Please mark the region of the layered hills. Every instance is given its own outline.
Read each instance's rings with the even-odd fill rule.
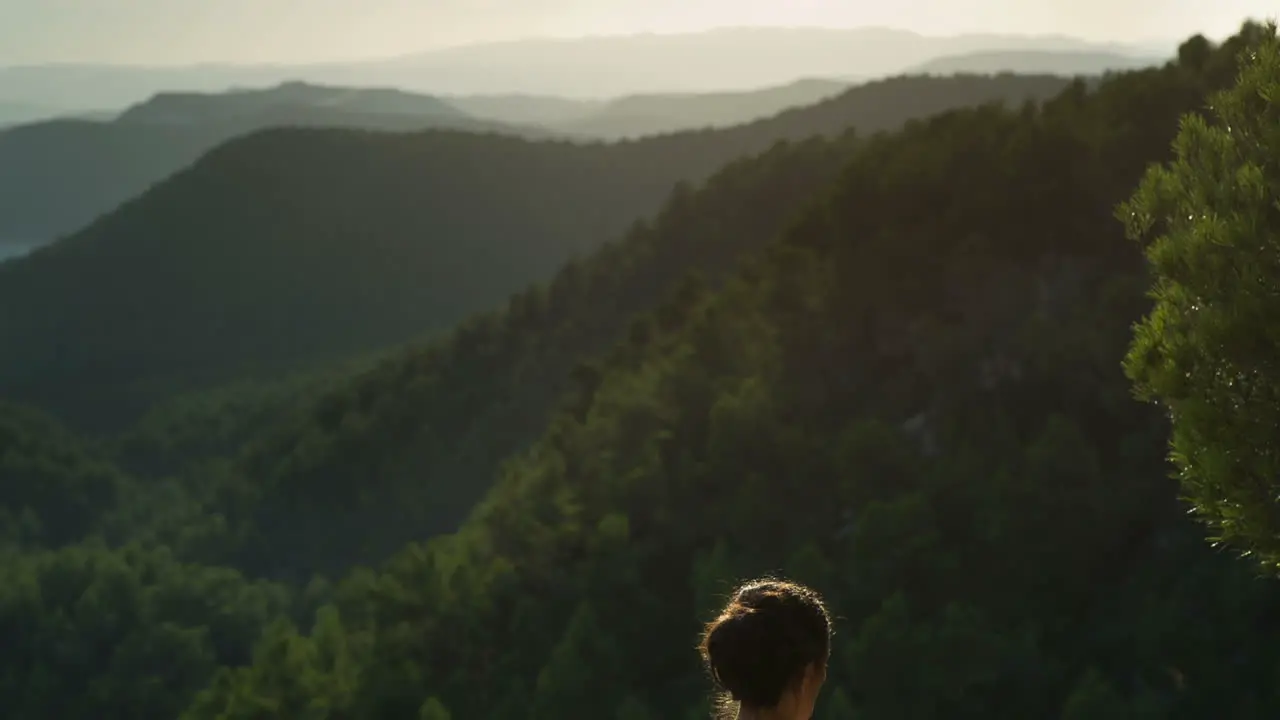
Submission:
[[[1150,55],[1127,54],[1112,52],[1057,50],[992,51],[988,50],[936,58],[911,68],[910,73],[942,75],[970,73],[979,74],[1014,72],[1032,74],[1049,74],[1070,76],[1101,75],[1108,72],[1129,70],[1162,65],[1166,59]]]
[[[222,142],[258,130],[281,126],[336,127],[400,131],[439,128],[545,136],[543,132],[470,117],[435,98],[387,90],[357,90],[289,83],[266,90],[240,90],[214,94],[165,93],[129,108],[110,120],[57,119],[0,130],[0,240],[48,241],[81,228],[189,164]]]
[[[1206,542],[1168,476],[1165,415],[1133,399],[1120,366],[1134,321],[1151,305],[1142,249],[1126,240],[1115,210],[1151,164],[1171,160],[1178,130],[1215,122],[1213,93],[1236,84],[1234,108],[1275,118],[1276,28],[1249,24],[1220,48],[1195,36],[1167,66],[1060,84],[1043,102],[962,103],[890,124],[884,105],[863,112],[886,132],[849,131],[830,102],[822,114],[786,113],[771,120],[809,134],[751,146],[747,128],[604,146],[505,140],[500,158],[557,147],[661,157],[738,152],[662,195],[661,209],[505,303],[369,366],[177,403],[125,438],[85,441],[36,412],[0,406],[0,465],[7,480],[0,529],[0,683],[15,718],[196,720],[612,717],[621,720],[706,717],[710,707],[692,639],[737,578],[776,570],[819,588],[838,622],[817,718],[1270,718],[1280,712],[1271,680],[1280,662],[1279,584]],[[282,231],[315,203],[278,200],[309,178],[308,197],[333,180],[320,163],[300,176],[257,160],[277,151],[297,165],[315,137],[346,149],[340,168],[386,163],[368,134],[315,130],[265,132],[219,149],[190,171],[191,189],[219,190],[214,178],[258,178],[276,202],[226,212],[227,257],[243,255],[235,230],[269,219]],[[102,246],[86,233],[4,266],[16,279]],[[201,193],[169,197],[164,185],[134,205],[169,208],[111,222],[181,216]],[[872,86],[921,111],[921,88],[950,86],[944,78]],[[449,174],[519,176],[518,167],[455,156]],[[181,356],[182,342],[150,342],[156,368]],[[540,156],[539,167],[574,194],[573,173]],[[248,289],[274,258],[266,250],[240,272]],[[445,137],[494,142],[477,136],[425,132],[396,142]],[[370,195],[389,192],[372,170],[362,177]],[[377,218],[343,207],[353,226]],[[154,324],[138,302],[126,317]],[[314,267],[300,267],[286,281],[301,284]],[[234,346],[232,323],[216,328]],[[94,279],[85,261],[75,281]],[[1272,179],[1271,165],[1247,177]]]
[[[577,100],[540,96],[468,96],[448,97],[449,102],[477,116],[515,123],[534,123],[575,135],[615,139],[706,127],[725,126],[753,121],[794,107],[808,105],[838,94],[859,82],[849,77],[804,79],[777,86],[730,92],[639,94],[607,100]],[[1102,75],[1107,72],[1159,65],[1165,61],[1151,56],[1132,55],[1117,52],[1028,50],[1022,51],[988,51],[938,57],[908,69],[907,74],[943,75],[964,74],[1049,74],[1069,77]]]
[[[778,86],[746,91],[634,95],[583,108],[578,117],[550,121],[546,125],[569,133],[606,138],[631,137],[692,128],[726,126],[767,117],[790,108],[809,105],[837,95],[859,82],[847,77],[804,79]],[[1028,49],[1024,50],[992,50],[937,57],[907,70],[906,75],[1002,74],[1078,76],[1099,76],[1107,72],[1161,65],[1165,59],[1114,52]]]
[[[633,323],[611,352],[577,374],[575,388],[530,447],[507,462],[494,488],[455,536],[406,548],[377,572],[355,571],[306,631],[280,624],[264,636],[254,664],[220,676],[184,717],[249,717],[245,697],[300,708],[301,698],[362,717],[552,717],[567,713],[634,718],[700,716],[704,681],[688,641],[735,577],[773,567],[822,588],[842,613],[819,717],[1264,717],[1280,707],[1264,680],[1278,664],[1274,607],[1280,587],[1207,545],[1180,505],[1164,464],[1165,427],[1158,411],[1134,402],[1118,365],[1134,320],[1146,307],[1144,262],[1112,214],[1151,162],[1165,160],[1183,114],[1202,110],[1209,90],[1231,86],[1239,51],[1275,33],[1252,27],[1216,53],[1196,38],[1175,66],[1115,77],[1093,92],[1077,84],[1041,107],[957,110],[857,146],[835,178],[781,235],[715,289],[685,285]],[[431,383],[408,363],[361,392],[340,425],[404,430],[395,381]],[[505,352],[500,328],[459,330],[490,363]],[[300,484],[289,497],[307,500],[324,485]],[[280,657],[298,658],[293,670],[280,673]]]
[[[616,139],[711,127],[725,127],[749,122],[774,115],[788,109],[809,106],[842,93],[854,84],[846,80],[806,79],[780,86],[754,91],[643,95],[627,96],[610,101],[578,118],[560,121],[551,126],[571,134],[608,139]]]
[[[10,126],[34,121],[62,114],[66,111],[59,109],[24,103],[12,102],[0,100],[0,129]]]
[[[636,94],[717,92],[784,85],[800,78],[876,78],[899,74],[934,58],[980,51],[1073,51],[1165,56],[1177,42],[1159,50],[1052,35],[1038,36],[976,33],[937,37],[892,28],[740,27],[686,33],[621,35],[575,38],[543,38],[440,48],[402,56],[348,62],[299,65],[208,65],[164,67],[92,65],[60,65],[0,67],[0,99],[32,105],[100,109],[124,107],[160,92],[179,88],[197,92],[218,92],[229,87],[264,87],[292,80],[328,85],[390,87],[434,95],[547,95],[568,98],[606,98]]]
[[[323,111],[387,118],[385,122],[392,123],[396,116],[408,116],[418,122],[436,120],[463,124],[471,120],[455,107],[435,97],[404,92],[396,89],[327,87],[298,82],[288,82],[272,88],[235,90],[222,93],[192,93],[164,92],[127,109],[118,118],[121,123],[174,124],[196,124],[225,121],[253,121],[264,116],[271,118],[288,112]]]
[[[434,127],[535,137],[561,136],[617,139],[747,123],[836,96],[854,83],[848,79],[808,79],[755,90],[629,95],[606,101],[524,95],[518,96],[441,97],[389,89],[363,89],[289,81],[264,89],[236,89],[220,92],[161,92],[110,117],[97,119],[66,113],[23,111],[0,125],[19,124],[0,134],[0,241],[45,242],[78,229],[190,163],[217,144],[255,130],[282,126],[341,127],[402,131]],[[1070,75],[1097,74],[1107,69],[1131,67],[1148,61],[1120,53],[1026,50],[937,58],[914,71],[936,74],[1014,72]],[[22,126],[17,120],[36,120],[43,114],[65,116]]]
[[[653,212],[677,181],[700,182],[726,161],[763,151],[778,141],[841,133],[850,128],[873,134],[944,109],[994,102],[1016,104],[1057,93],[1068,81],[1053,76],[890,79],[854,88],[828,101],[722,131],[680,133],[621,144],[555,142],[449,131],[396,134],[316,129],[272,129],[230,142],[83,230],[38,252],[0,266],[0,307],[31,309],[0,314],[0,345],[13,349],[0,356],[0,393],[76,420],[127,418],[169,393],[243,376],[258,377],[343,358],[447,328],[472,312],[493,306],[531,282],[545,280],[565,261],[614,239],[632,222]],[[180,125],[155,124],[178,134]]]

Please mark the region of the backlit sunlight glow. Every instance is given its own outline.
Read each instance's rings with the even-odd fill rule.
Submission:
[[[697,31],[720,27],[763,25],[851,27],[886,26],[933,34],[977,32],[1072,35],[1090,40],[1173,41],[1198,31],[1216,37],[1231,33],[1242,18],[1275,12],[1272,0],[1055,0],[1035,3],[1022,0],[901,0],[889,3],[854,0],[434,0],[144,0],[6,0],[0,4],[0,65],[58,62],[98,62],[146,64],[305,62],[393,56],[453,45],[531,37]]]

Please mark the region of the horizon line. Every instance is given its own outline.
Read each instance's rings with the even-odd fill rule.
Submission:
[[[893,33],[932,39],[950,39],[966,37],[978,37],[1067,40],[1101,46],[1118,46],[1137,51],[1161,44],[1178,44],[1187,38],[1153,38],[1132,40],[1096,39],[1056,32],[1009,32],[974,30],[950,33],[932,33],[885,25],[761,25],[718,26],[697,30],[673,31],[640,30],[627,32],[584,34],[540,34],[511,38],[446,44],[398,54],[324,59],[285,61],[263,61],[205,60],[180,63],[154,63],[80,60],[9,63],[0,63],[0,71],[52,69],[133,70],[171,71],[246,69],[318,68],[333,65],[353,65],[400,61],[442,53],[527,44],[566,44],[605,40],[693,37],[725,33],[782,31],[843,33],[848,32],[870,32]]]

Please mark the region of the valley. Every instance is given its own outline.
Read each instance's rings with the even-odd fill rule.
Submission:
[[[109,117],[43,119],[0,130],[0,239],[0,326],[0,691],[14,720],[705,719],[715,711],[694,639],[739,579],[779,573],[821,590],[837,622],[814,719],[1263,720],[1280,715],[1280,585],[1271,433],[1278,387],[1274,250],[1280,236],[1271,190],[1280,186],[1280,38],[1275,26],[1248,20],[1219,42],[1196,34],[1169,48],[998,33],[939,36],[883,29],[748,29],[476,44],[399,59],[309,66],[112,67],[99,73],[64,65],[0,69],[0,97],[34,106],[44,92],[78,93],[81,108],[118,107]],[[776,67],[760,70],[762,45],[778,52]]]

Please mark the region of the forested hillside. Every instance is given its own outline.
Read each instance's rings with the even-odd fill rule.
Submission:
[[[855,133],[783,143],[673,192],[655,217],[438,340],[332,375],[302,376],[264,392],[250,383],[202,404],[173,399],[133,431],[110,441],[84,442],[39,413],[9,407],[0,412],[4,539],[0,545],[0,676],[9,718],[162,720],[612,717],[621,720],[707,717],[706,684],[693,648],[698,628],[736,578],[777,569],[824,592],[839,619],[819,719],[1270,719],[1280,714],[1280,584],[1208,544],[1168,476],[1165,413],[1133,398],[1121,365],[1135,323],[1151,306],[1147,260],[1116,215],[1152,162],[1169,161],[1182,116],[1224,106],[1211,93],[1234,85],[1241,59],[1249,73],[1234,95],[1241,146],[1276,137],[1278,96],[1256,79],[1280,75],[1276,28],[1249,24],[1220,48],[1196,36],[1169,66],[1067,85],[1047,103],[955,109],[877,136]],[[0,270],[93,253],[89,235]],[[305,133],[251,137],[281,153]],[[667,138],[687,154],[721,135]],[[361,136],[345,135],[355,159],[374,150]],[[1189,177],[1219,166],[1207,164],[1174,166]],[[457,532],[428,538],[467,513]],[[120,278],[100,300],[129,289]],[[206,162],[235,160],[231,147]]]
[[[225,675],[196,703],[188,718],[288,716],[319,702],[329,717],[696,717],[703,683],[689,640],[731,577],[776,567],[825,591],[843,618],[821,717],[1265,718],[1280,710],[1271,679],[1279,666],[1276,585],[1208,546],[1180,506],[1162,461],[1165,426],[1158,412],[1131,401],[1119,363],[1132,321],[1145,308],[1142,256],[1111,215],[1151,161],[1166,158],[1182,112],[1203,109],[1208,89],[1229,85],[1241,37],[1211,55],[1198,39],[1187,44],[1178,66],[1116,78],[1091,95],[1076,87],[1041,108],[955,112],[861,146],[824,201],[719,292],[686,290],[667,319],[623,341],[529,451],[507,465],[495,490],[457,535],[407,549],[378,571],[352,574],[308,637],[278,625],[265,638],[252,667]]]
[[[1280,568],[1280,451],[1275,440],[1280,413],[1280,267],[1275,260],[1280,249],[1280,43],[1260,47],[1235,90],[1212,100],[1213,123],[1195,117],[1185,122],[1177,140],[1177,162],[1149,168],[1139,188],[1117,212],[1132,239],[1142,242],[1149,262],[1153,307],[1137,327],[1124,365],[1140,398],[1164,406],[1171,420],[1170,454],[1182,490],[1216,541],[1246,553],[1272,575]]]
[[[222,508],[229,518],[247,517],[260,536],[241,550],[242,562],[272,576],[335,570],[381,557],[410,540],[453,529],[485,491],[502,461],[528,443],[544,427],[554,405],[576,380],[591,383],[600,370],[586,360],[623,337],[643,339],[681,313],[680,304],[705,281],[716,281],[733,267],[735,259],[759,249],[788,226],[835,178],[859,141],[853,133],[833,142],[819,139],[777,146],[759,157],[732,163],[695,192],[682,185],[652,221],[639,223],[627,236],[583,261],[565,266],[549,284],[517,294],[502,310],[474,317],[438,343],[397,353],[375,367],[316,396],[304,413],[250,443],[239,467],[244,476],[256,478],[251,508]],[[328,543],[292,531],[302,519],[362,537],[360,547],[334,533]],[[659,302],[684,279],[671,302]],[[656,320],[644,316],[656,308]]]
[[[407,132],[431,127],[540,136],[550,135],[544,131],[470,117],[434,98],[381,91],[319,87],[290,83],[274,88],[213,94],[163,94],[129,108],[112,120],[61,118],[0,130],[0,240],[45,243],[78,230],[186,166],[217,145],[253,131],[282,126],[354,128]]]
[[[700,181],[732,159],[757,154],[782,139],[841,133],[849,126],[870,134],[944,108],[1045,96],[1063,87],[1061,78],[1006,78],[904,79],[867,86],[822,104],[730,130],[683,133],[617,145],[535,142],[509,137],[440,131],[405,134],[309,129],[268,130],[231,142],[77,234],[19,261],[0,266],[0,396],[40,405],[78,424],[110,428],[168,394],[253,375],[262,376],[333,361],[448,328],[471,313],[493,307],[531,282],[547,280],[565,261],[616,238],[630,223],[653,212],[678,180]]]

